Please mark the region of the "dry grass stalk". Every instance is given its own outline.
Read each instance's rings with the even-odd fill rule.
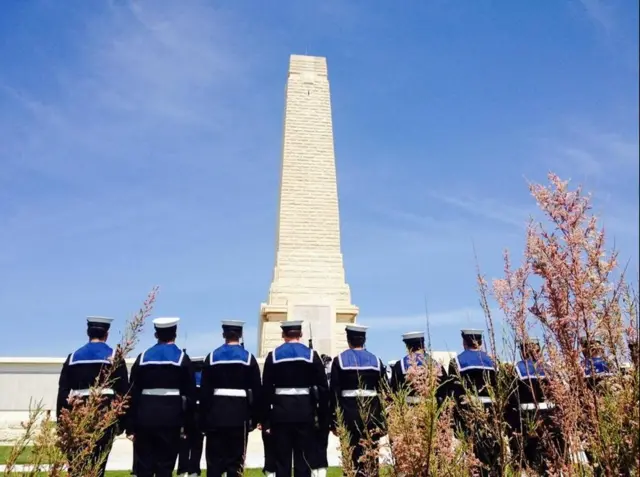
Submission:
[[[43,413],[41,405],[31,409],[29,422],[25,426],[25,433],[15,444],[6,465],[5,475],[9,475],[29,443],[33,442],[26,464],[27,469],[21,475],[36,476],[41,472],[44,464],[48,465],[48,475],[53,476],[61,475],[66,468],[71,475],[80,475],[84,477],[97,477],[100,467],[108,456],[108,452],[97,459],[92,458],[91,451],[113,426],[117,426],[116,435],[122,432],[121,422],[126,413],[129,396],[118,396],[106,404],[102,391],[112,386],[114,378],[113,372],[135,348],[146,320],[151,314],[156,297],[158,288],[154,287],[140,309],[128,322],[121,341],[117,347],[113,366],[103,368],[103,372],[98,377],[89,397],[84,399],[70,398],[71,410],[63,409],[56,426],[46,418],[43,425],[37,425]]]

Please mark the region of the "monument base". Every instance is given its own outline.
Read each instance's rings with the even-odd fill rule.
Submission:
[[[357,306],[337,306],[329,304],[307,303],[292,303],[285,305],[271,305],[262,303],[260,313],[260,323],[258,347],[258,357],[265,358],[269,353],[283,342],[280,322],[300,320],[306,322],[303,326],[303,342],[308,343],[309,338],[313,338],[313,347],[319,353],[334,357],[348,347],[346,339],[345,326],[351,323],[355,323],[359,310]]]

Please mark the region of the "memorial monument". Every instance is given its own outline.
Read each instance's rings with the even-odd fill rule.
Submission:
[[[355,322],[359,309],[351,303],[350,288],[346,282],[340,243],[340,224],[329,83],[326,58],[291,54],[285,93],[285,110],[275,267],[267,301],[261,305],[258,347],[258,357],[264,357],[282,342],[279,322],[287,320],[302,320],[306,322],[303,332],[308,339],[312,334],[314,349],[333,357],[347,347],[344,329],[346,324]]]

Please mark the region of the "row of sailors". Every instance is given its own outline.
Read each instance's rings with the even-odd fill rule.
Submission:
[[[171,476],[179,453],[183,472],[198,475],[201,448],[206,434],[205,454],[208,476],[237,475],[242,473],[249,431],[261,428],[265,453],[265,475],[279,477],[295,476],[326,476],[329,432],[336,433],[336,421],[339,410],[351,438],[352,462],[360,476],[369,468],[360,439],[366,429],[377,440],[382,434],[370,431],[384,430],[382,393],[389,384],[386,367],[379,358],[365,349],[367,327],[347,324],[346,333],[349,348],[332,360],[329,368],[327,359],[302,342],[302,321],[286,321],[281,324],[283,343],[266,357],[262,378],[256,358],[242,346],[243,322],[222,321],[224,344],[207,355],[198,371],[187,354],[175,345],[179,318],[158,318],[153,321],[157,344],[140,354],[133,365],[129,377],[123,360],[113,372],[113,386],[103,391],[108,397],[130,393],[130,405],[125,415],[94,447],[96,459],[109,452],[114,437],[124,431],[134,442],[135,476]],[[465,386],[472,386],[485,406],[492,404],[488,385],[496,382],[497,364],[482,348],[482,330],[462,330],[464,351],[450,361],[448,372],[438,363],[440,385],[437,391],[439,402],[452,395],[461,410],[464,406]],[[58,397],[58,417],[62,409],[70,407],[69,396],[87,396],[104,366],[111,366],[115,352],[106,344],[111,318],[88,317],[88,343],[68,356],[61,372]],[[544,376],[544,368],[540,365],[540,346],[534,339],[521,345],[522,359],[515,367],[518,380],[517,401],[508,417],[514,434],[522,425],[522,410],[545,412],[553,406],[545,400],[542,387],[535,383]],[[409,354],[392,366],[390,383],[393,391],[405,388],[407,371],[412,364],[435,364],[424,352],[424,333],[416,332],[402,335]],[[589,376],[606,375],[611,371],[593,344],[585,343],[585,371]],[[544,465],[537,438],[529,438],[520,445],[530,466]],[[475,454],[487,467],[496,467],[496,444],[482,438]],[[368,415],[362,416],[358,397],[369,398]],[[463,432],[469,432],[460,411],[455,421]],[[409,389],[408,402],[418,401],[415,390]]]

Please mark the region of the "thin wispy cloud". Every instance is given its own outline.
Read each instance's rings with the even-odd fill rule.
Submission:
[[[559,155],[568,158],[575,169],[587,175],[602,175],[605,179],[627,174],[638,169],[639,162],[638,157],[639,150],[637,132],[634,137],[612,130],[604,130],[596,128],[593,124],[583,121],[571,121],[567,129],[567,134],[563,140],[564,144],[557,145]]]
[[[614,8],[611,4],[601,0],[579,0],[587,16],[599,27],[607,31],[612,30],[616,25]]]
[[[448,327],[461,327],[465,326],[472,327],[476,326],[484,328],[485,324],[485,316],[481,308],[477,307],[463,307],[459,309],[450,310],[439,312],[419,314],[404,316],[375,316],[363,318],[362,323],[375,329],[376,332],[401,328],[410,331],[426,331],[428,322],[429,328]]]
[[[447,193],[430,192],[429,195],[435,199],[444,203],[460,209],[466,212],[491,221],[499,222],[506,225],[524,229],[530,216],[530,213],[534,211],[533,207],[529,208],[506,204],[498,199],[494,199],[490,197],[479,198],[466,195],[460,197],[446,194]]]
[[[590,25],[598,44],[605,47],[611,57],[623,67],[632,71],[637,75],[639,71],[638,54],[637,27],[639,16],[639,7],[637,3],[630,3],[624,0],[579,0],[573,4],[577,6],[578,17],[584,18]]]

